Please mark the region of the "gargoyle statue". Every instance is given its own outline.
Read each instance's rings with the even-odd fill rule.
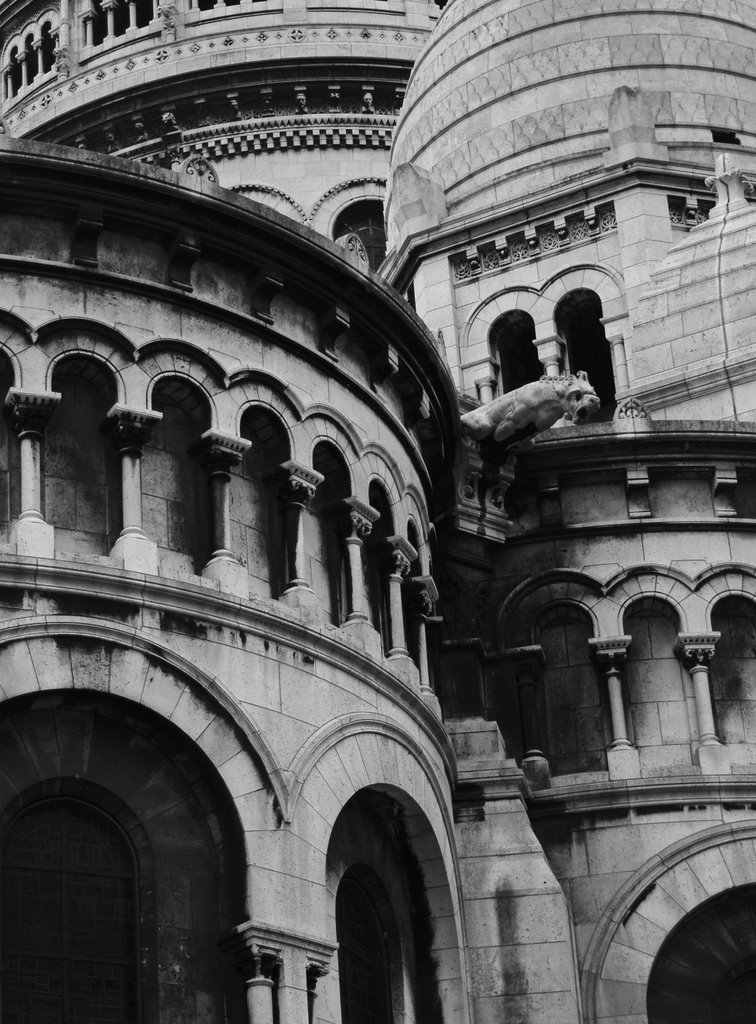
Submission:
[[[569,423],[580,424],[598,411],[601,402],[584,371],[553,377],[545,376],[501,396],[461,417],[463,433],[479,441],[491,437],[496,442],[504,442],[512,438],[520,440],[547,429],[563,418]]]

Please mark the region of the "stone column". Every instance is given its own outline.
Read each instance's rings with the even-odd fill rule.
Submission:
[[[421,698],[440,716],[440,706],[430,682],[427,635],[427,621],[433,615],[434,607],[439,595],[435,582],[430,576],[407,577],[403,585],[411,634],[411,640],[413,651],[417,658]]]
[[[282,961],[280,949],[265,946],[252,942],[234,950],[234,964],[245,980],[248,1017],[248,1024],[274,1024],[274,985],[273,974]]]
[[[106,36],[104,42],[111,42],[115,35],[115,10],[120,0],[103,0],[101,5],[107,16],[107,27]]]
[[[389,658],[409,656],[406,643],[402,597],[402,580],[408,575],[412,563],[417,557],[417,553],[407,540],[399,536],[392,536],[385,539],[387,550],[383,566],[385,575],[384,580],[388,598],[390,647],[388,653]]]
[[[680,633],[674,650],[690,674],[693,684],[699,744],[696,754],[702,772],[708,774],[729,774],[729,759],[725,750],[722,746],[716,732],[710,686],[709,669],[710,661],[715,652],[715,645],[720,636],[718,632],[696,634]]]
[[[316,989],[318,980],[329,973],[329,963],[324,960],[308,957],[306,967],[308,1015],[308,1024],[315,1024],[316,1019],[315,1010],[317,995]]]
[[[240,564],[231,549],[231,510],[230,497],[231,469],[239,464],[244,454],[251,446],[251,441],[209,430],[202,434],[199,440],[191,449],[191,454],[198,459],[207,471],[210,488],[212,535],[212,553],[202,572],[203,577],[217,579],[222,590],[245,598],[249,596],[249,582],[246,568]]]
[[[346,579],[347,589],[347,614],[344,625],[363,623],[369,623],[370,619],[367,607],[363,552],[363,539],[369,535],[373,525],[379,517],[379,512],[353,496],[338,503],[337,514],[341,516],[341,524],[347,567]]]
[[[506,658],[515,660],[514,675],[518,701],[520,726],[523,749],[521,767],[532,788],[537,789],[549,786],[550,768],[548,760],[543,751],[543,730],[539,710],[538,694],[542,686],[542,678],[544,655],[539,644],[506,651]]]
[[[622,669],[626,662],[627,650],[632,640],[630,636],[623,635],[615,637],[589,638],[588,642],[600,670],[606,680],[611,718],[612,736],[607,753],[607,761],[610,778],[640,778],[639,754],[630,741],[629,736],[622,682]]]
[[[122,498],[122,530],[110,553],[125,569],[151,574],[158,574],[158,559],[157,544],[149,539],[143,529],[141,462],[144,447],[148,442],[154,428],[162,419],[162,413],[144,409],[136,409],[117,404],[108,411],[104,428],[121,458]]]
[[[137,21],[136,0],[128,0],[128,19],[129,17],[128,29],[132,31],[137,28]]]
[[[84,47],[90,47],[93,45],[93,14],[88,13],[83,16],[84,30]]]
[[[624,392],[629,386],[629,377],[625,344],[624,337],[622,334],[614,334],[606,337],[611,349],[612,364],[614,372],[615,390],[617,394]]]
[[[21,67],[21,88],[25,88],[28,84],[28,64],[26,51],[19,53],[17,59]]]
[[[54,528],[45,522],[42,510],[42,445],[45,427],[60,402],[61,394],[52,392],[32,392],[11,388],[6,399],[5,411],[19,439],[21,468],[21,511],[14,529],[17,554],[41,558],[54,558]]]
[[[287,584],[283,595],[298,591],[312,593],[311,584],[307,576],[304,537],[304,512],[324,477],[311,468],[300,465],[293,461],[288,461],[280,466],[283,482],[279,490],[279,496],[283,505],[286,542],[287,570]]]
[[[539,358],[544,368],[545,375],[551,377],[556,377],[560,376],[563,359],[564,341],[557,335],[554,335],[541,339],[536,338],[533,342],[537,349]]]

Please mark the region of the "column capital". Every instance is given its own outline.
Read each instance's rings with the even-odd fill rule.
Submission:
[[[354,496],[350,496],[336,501],[324,510],[326,515],[341,520],[340,525],[347,537],[354,537],[363,538],[369,535],[375,522],[380,518],[380,512]]]
[[[213,430],[206,430],[190,449],[190,454],[198,459],[200,463],[206,467],[210,473],[223,472],[227,473],[241,462],[242,457],[249,449],[252,443],[245,439],[231,435],[227,435]]]
[[[699,666],[707,668],[715,652],[715,646],[721,635],[718,631],[707,633],[679,633],[675,644],[674,651],[688,670],[692,670]]]
[[[523,674],[529,671],[533,674],[539,673],[545,663],[545,656],[541,645],[526,645],[507,649],[498,654],[490,655],[491,660],[514,663],[516,671],[519,670],[518,677],[519,683],[519,674]]]
[[[40,436],[44,433],[45,428],[61,399],[61,394],[56,392],[34,392],[11,388],[6,399],[4,412],[9,419],[19,438],[32,434]]]
[[[306,974],[308,981],[308,988],[310,983],[311,978],[313,989],[318,978],[326,976],[330,971],[330,964],[328,960],[323,958],[306,955]]]
[[[313,497],[317,488],[325,479],[323,475],[311,468],[301,465],[291,459],[280,466],[277,474],[281,482],[279,494],[283,501],[306,505]]]
[[[407,608],[410,615],[426,618],[432,614],[435,603],[438,599],[439,593],[437,586],[431,576],[414,576],[403,579],[403,589],[407,598]]]
[[[141,454],[143,448],[149,441],[154,428],[162,421],[163,414],[153,410],[133,408],[116,403],[108,411],[102,428],[110,438],[114,446],[121,452],[131,451],[135,453]]]
[[[588,638],[588,643],[596,661],[605,670],[622,668],[626,660],[627,650],[632,640],[632,636],[622,635],[613,637],[594,637]]]
[[[383,563],[384,571],[389,575],[397,575],[402,578],[409,574],[412,564],[418,556],[414,547],[404,538],[398,535],[394,535],[382,539],[376,543],[383,556]]]

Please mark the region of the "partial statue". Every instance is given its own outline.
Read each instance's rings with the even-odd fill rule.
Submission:
[[[568,424],[580,424],[598,411],[601,402],[583,370],[576,373],[553,377],[545,376],[501,396],[484,405],[461,416],[463,433],[478,441],[491,438],[496,442],[505,442],[511,439],[520,440],[550,428],[562,419]]]

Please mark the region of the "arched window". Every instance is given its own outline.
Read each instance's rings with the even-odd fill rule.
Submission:
[[[336,898],[336,928],[337,932],[341,1013],[342,1024],[392,1024],[393,1016],[391,1007],[389,962],[382,925],[375,906],[362,882],[353,874],[348,873],[341,879]]]
[[[384,487],[376,481],[372,481],[369,488],[369,505],[379,513],[379,518],[374,524],[366,547],[367,563],[367,575],[372,624],[381,634],[385,651],[389,650],[391,645],[390,624],[390,613],[388,605],[388,596],[384,580],[385,574],[383,564],[386,554],[386,538],[394,535],[394,529],[390,501]]]
[[[343,457],[335,446],[326,442],[320,442],[315,447],[313,454],[313,469],[323,475],[324,480],[318,487],[305,523],[305,549],[312,554],[311,584],[315,593],[327,598],[333,624],[338,625],[346,618],[346,572],[345,555],[340,528],[339,512],[342,518],[345,510],[338,507],[339,502],[351,494],[351,482],[349,472]]]
[[[587,289],[575,289],[567,294],[558,304],[555,314],[556,331],[566,344],[569,368],[571,372],[585,371],[591,384],[601,400],[601,411],[598,418],[609,418],[616,403],[614,375],[610,348],[601,319],[603,312],[601,302],[597,294]]]
[[[54,54],[55,48],[55,40],[52,34],[52,27],[50,22],[46,22],[42,24],[41,33],[40,56],[42,73],[46,73],[53,69],[55,58]]]
[[[712,612],[712,629],[722,634],[716,645],[716,655],[711,661],[710,672],[713,698],[718,720],[718,733],[724,743],[756,743],[756,730],[753,725],[756,708],[752,686],[753,672],[753,656],[756,649],[756,603],[743,597],[731,596],[718,602]]]
[[[276,415],[261,406],[252,406],[244,411],[240,431],[242,437],[252,442],[239,467],[232,475],[231,490],[232,530],[234,549],[245,553],[252,591],[260,596],[278,598],[286,586],[284,521],[281,502],[276,494],[281,479],[277,472],[281,465],[290,459],[290,442],[285,427]]]
[[[153,433],[142,460],[143,491],[145,502],[145,531],[164,549],[174,554],[175,567],[182,571],[199,573],[207,561],[210,551],[209,487],[206,473],[189,451],[210,426],[210,413],[208,400],[198,387],[183,377],[167,377],[158,381],[152,396],[152,407],[163,414],[162,421]]]
[[[606,748],[610,732],[606,694],[599,687],[595,669],[592,663],[588,641],[594,631],[588,613],[573,604],[559,604],[547,608],[535,622],[534,641],[542,646],[544,654],[543,685],[543,699],[546,724],[547,752],[553,775],[606,769]]]
[[[24,809],[10,824],[2,848],[2,1003],[4,1024],[50,1024],[61,1021],[95,1024],[138,1024],[139,957],[138,936],[138,882],[135,858],[127,838],[113,819],[94,806],[69,797],[41,801]]]
[[[538,380],[544,373],[534,342],[536,334],[534,321],[528,313],[518,310],[512,310],[497,318],[490,330],[489,341],[492,354],[500,366],[501,392],[505,393],[516,389],[527,383]]]
[[[24,53],[27,70],[27,82],[30,83],[36,78],[39,70],[39,57],[34,38],[32,34],[29,34],[24,41]]]
[[[10,521],[19,515],[20,483],[19,447],[15,432],[9,428],[8,422],[4,417],[0,417],[0,535],[5,540],[9,539]],[[8,392],[14,381],[13,372],[10,362],[4,355],[0,354],[0,407],[4,406]]]
[[[341,213],[336,220],[333,231],[333,239],[337,240],[346,235],[354,233],[358,235],[366,251],[370,270],[377,271],[386,255],[386,240],[383,205],[379,200],[366,199],[356,202]]]
[[[686,696],[686,683],[684,670],[674,651],[679,629],[679,618],[674,608],[668,603],[657,598],[641,598],[630,606],[624,616],[623,629],[632,639],[627,652],[627,684],[631,722],[642,765],[653,764],[657,753],[665,766],[675,762],[685,766],[690,764],[690,729]]]
[[[53,390],[60,392],[62,396],[45,436],[45,502],[47,519],[56,529],[56,549],[63,551],[83,554],[106,555],[120,532],[122,512],[120,466],[116,452],[101,430],[106,414],[118,398],[113,374],[100,361],[82,356],[71,356],[63,359],[55,366],[52,382]]]

